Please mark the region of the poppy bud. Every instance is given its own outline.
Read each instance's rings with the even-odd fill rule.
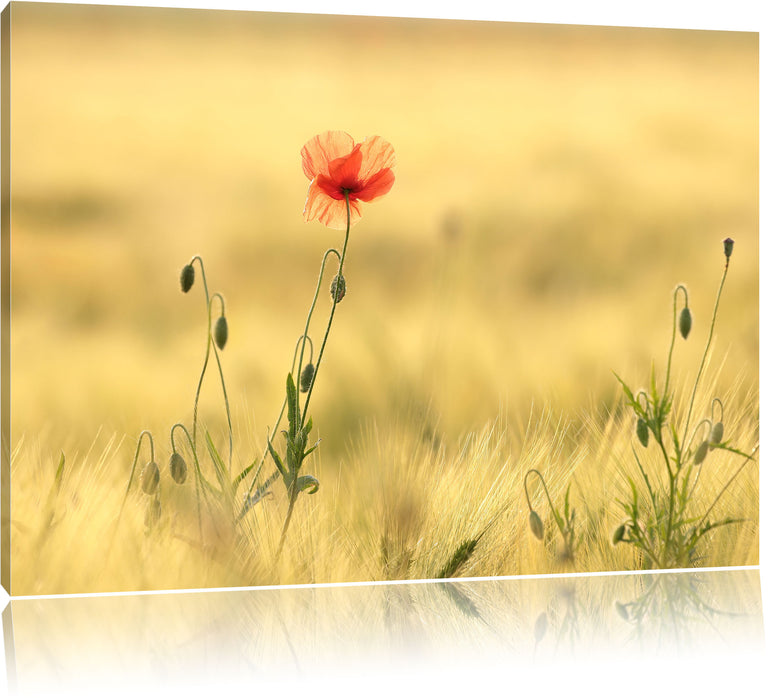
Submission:
[[[715,424],[712,429],[710,437],[710,442],[716,444],[721,443],[723,437],[724,431],[724,427],[721,421]],[[713,447],[710,448],[713,449]]]
[[[636,425],[636,433],[638,438],[640,442],[645,448],[648,446],[649,436],[649,432],[648,427],[646,422],[643,418],[639,418]]]
[[[175,451],[170,458],[169,467],[173,480],[178,484],[182,484],[186,481],[187,475],[187,466],[183,457]]]
[[[542,640],[546,633],[548,626],[548,621],[546,613],[542,612],[538,617],[535,622],[534,627],[534,637],[537,644]]]
[[[707,440],[702,441],[696,451],[694,458],[694,464],[698,465],[702,463],[706,457],[708,450],[709,444]]]
[[[623,620],[628,621],[630,620],[630,618],[627,607],[623,604],[616,600],[615,605],[615,609],[618,614]]]
[[[621,523],[616,529],[613,534],[612,541],[613,545],[616,545],[622,541],[624,537],[626,528],[625,523]]]
[[[332,298],[335,304],[340,302],[344,298],[346,291],[346,284],[344,276],[337,274],[332,280],[330,290]]]
[[[145,467],[141,475],[141,488],[145,493],[150,495],[154,494],[158,487],[160,478],[159,470],[157,464],[151,460]]]
[[[192,264],[187,264],[182,270],[180,277],[181,290],[186,293],[190,290],[193,285],[195,278],[195,270]]]
[[[536,511],[530,510],[529,521],[530,528],[535,537],[540,540],[543,540],[544,536],[544,529],[542,521],[540,517]]]
[[[223,350],[228,338],[228,328],[226,319],[223,315],[218,318],[215,327],[214,334],[215,342],[219,349]]]
[[[690,332],[692,325],[692,317],[689,309],[686,305],[682,310],[680,315],[679,322],[679,329],[682,336],[685,340],[687,338]]]
[[[727,259],[729,259],[732,253],[734,242],[734,240],[730,238],[726,238],[723,242],[724,249],[724,253]]]
[[[144,522],[145,522],[145,526],[149,528],[155,525],[159,520],[161,516],[161,505],[159,500],[156,498],[149,501],[146,510]]]
[[[305,394],[310,388],[315,372],[315,368],[312,363],[308,363],[303,369],[301,374],[300,381],[300,391]]]

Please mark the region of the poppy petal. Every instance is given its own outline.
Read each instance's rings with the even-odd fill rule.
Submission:
[[[363,185],[363,187],[358,193],[358,199],[367,202],[371,201],[388,193],[394,184],[395,176],[392,170],[386,168],[375,175]]]
[[[340,189],[356,190],[360,190],[363,184],[360,174],[362,167],[363,156],[360,149],[361,144],[357,144],[351,154],[343,158],[339,158],[329,163],[329,171],[331,179],[335,182]]]
[[[329,175],[329,165],[331,161],[348,156],[353,151],[355,144],[353,138],[344,131],[327,131],[309,140],[301,150],[303,170],[308,179],[313,180],[317,174]]]
[[[384,169],[394,167],[396,161],[394,148],[390,143],[380,136],[370,136],[360,145],[363,158],[359,175],[359,180],[364,181],[370,179]]]
[[[321,188],[316,177],[310,185],[303,215],[305,222],[316,220],[330,228],[342,230],[347,229],[347,207],[345,199],[334,199],[325,190]],[[350,217],[351,225],[358,221],[362,216],[360,208],[356,201],[351,200],[350,207],[351,212]]]

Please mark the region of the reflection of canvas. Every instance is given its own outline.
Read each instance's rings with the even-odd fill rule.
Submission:
[[[3,382],[4,478],[11,480],[10,503],[3,503],[4,587],[21,594],[403,580],[753,564],[758,562],[758,42],[756,34],[88,6],[21,4],[3,16],[15,46],[10,68],[11,199],[3,225],[4,291],[4,352],[11,379]]]
[[[764,646],[759,574],[754,569],[552,579],[488,580],[272,590],[213,591],[182,594],[112,596],[13,601],[14,680],[21,693],[56,693],[91,697],[110,688],[202,687],[216,679],[233,687],[313,682],[318,685],[342,676],[360,681],[380,670],[412,673],[414,688],[419,681],[460,683],[463,677],[476,677],[479,686],[520,678],[521,687],[540,684],[534,674],[546,673],[547,664],[595,669],[611,683],[636,659],[652,664],[668,656],[681,667],[719,664],[719,655],[749,663]],[[714,677],[714,673],[679,674],[681,680],[700,690]],[[560,674],[569,683],[579,684],[578,674]],[[564,680],[552,679],[552,690],[559,693]]]

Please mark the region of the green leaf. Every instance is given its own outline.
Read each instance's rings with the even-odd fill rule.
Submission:
[[[298,478],[296,482],[296,488],[300,492],[310,488],[308,494],[313,494],[319,490],[319,481],[314,477],[310,475],[305,475]]]
[[[256,459],[247,467],[234,479],[232,483],[232,488],[234,492],[241,482],[253,469],[256,465],[258,459]]]
[[[216,473],[222,493],[228,493],[231,487],[230,480],[227,468],[216,448],[208,431],[206,431],[206,442],[209,453],[216,469]]]
[[[298,430],[300,421],[299,409],[296,390],[292,375],[290,372],[287,377],[286,386],[288,411],[289,433],[293,441]]]
[[[321,442],[322,438],[319,438],[310,449],[305,452],[303,456],[303,459],[310,455],[311,453],[315,451],[315,450]]]
[[[270,440],[268,438],[268,449],[279,472],[285,479],[287,472],[280,457],[273,447]]]

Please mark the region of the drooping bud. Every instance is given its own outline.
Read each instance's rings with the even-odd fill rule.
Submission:
[[[312,363],[308,363],[303,369],[301,374],[300,381],[300,392],[305,393],[310,389],[315,372],[315,367]]]
[[[616,529],[613,534],[612,539],[612,544],[616,545],[622,541],[624,537],[626,529],[625,523],[621,523]]]
[[[682,310],[680,314],[679,323],[679,329],[682,336],[685,340],[687,338],[691,330],[692,324],[692,317],[690,312],[689,307],[685,306]]]
[[[181,290],[186,293],[190,290],[193,285],[195,278],[195,267],[191,264],[187,264],[182,270],[180,277]]]
[[[173,480],[178,484],[182,484],[186,481],[187,475],[187,466],[185,460],[178,452],[174,452],[170,458],[169,467]]]
[[[630,616],[626,605],[616,601],[615,604],[615,609],[617,613],[622,619],[626,621],[630,621]]]
[[[534,625],[534,638],[537,645],[544,637],[547,631],[548,627],[548,621],[546,613],[542,612],[537,618]]]
[[[225,316],[221,315],[216,322],[214,332],[214,337],[216,344],[220,350],[223,350],[228,338],[228,328]]]
[[[713,425],[710,436],[710,443],[714,444],[718,444],[722,442],[724,432],[724,428],[723,423],[720,421]],[[711,444],[709,449],[715,449]]]
[[[645,420],[641,417],[637,419],[636,429],[636,433],[640,443],[646,448],[648,446],[649,438],[649,432],[647,424]]]
[[[726,259],[729,259],[731,255],[733,250],[734,240],[730,238],[726,238],[723,242],[724,252]]]
[[[332,280],[330,288],[330,293],[335,304],[340,302],[344,298],[346,291],[346,284],[344,276],[337,274]]]
[[[705,459],[708,452],[709,444],[707,440],[703,440],[700,444],[697,449],[694,458],[694,464],[697,465],[701,464]]]
[[[153,527],[159,520],[161,516],[161,505],[158,498],[154,498],[148,502],[145,515],[144,522],[146,527],[149,528]]]
[[[156,462],[150,460],[144,468],[140,478],[142,490],[147,494],[151,495],[155,493],[159,485],[160,475]]]
[[[541,518],[535,510],[530,510],[529,521],[530,528],[535,537],[540,540],[543,540],[544,536],[544,527]]]

